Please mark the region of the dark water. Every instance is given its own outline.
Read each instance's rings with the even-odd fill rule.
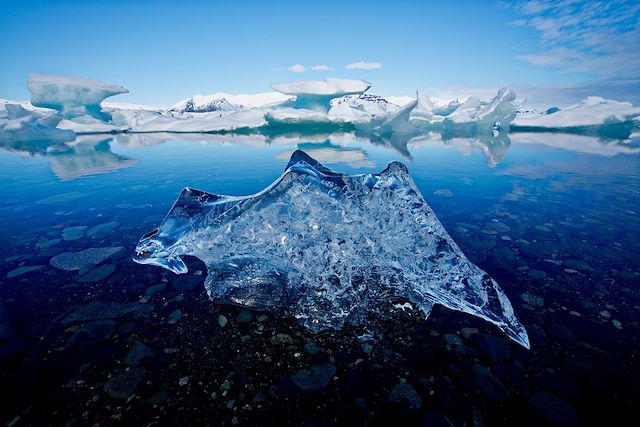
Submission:
[[[5,145],[0,152],[0,361],[3,422],[40,425],[141,424],[275,424],[279,425],[386,424],[477,426],[506,425],[631,425],[640,421],[640,365],[638,361],[640,300],[640,141],[605,141],[585,136],[528,134],[470,139],[421,138],[371,141],[348,134],[300,136],[222,136],[184,135],[85,136],[63,147],[41,143]],[[354,329],[314,336],[293,321],[209,302],[202,286],[204,266],[191,258],[187,277],[130,261],[137,239],[157,225],[184,186],[225,194],[247,194],[259,191],[281,174],[291,152],[299,147],[336,171],[357,173],[382,170],[392,159],[405,162],[428,202],[462,250],[500,283],[529,333],[532,348],[528,351],[511,342],[491,325],[463,314],[436,308],[427,321],[411,311],[394,310],[387,318],[371,319],[379,332],[373,341],[362,341]],[[96,265],[76,257],[81,270],[65,271],[50,266],[52,256],[96,247],[103,254],[116,247],[123,248]]]

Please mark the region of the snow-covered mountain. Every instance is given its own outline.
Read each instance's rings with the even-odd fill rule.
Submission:
[[[211,95],[197,95],[180,101],[169,108],[169,111],[180,112],[212,112],[237,111],[243,109],[258,108],[273,104],[280,103],[293,98],[278,92],[270,92],[251,94],[243,94],[235,95],[227,93],[219,92]]]

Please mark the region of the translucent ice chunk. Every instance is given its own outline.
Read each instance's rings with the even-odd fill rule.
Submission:
[[[157,265],[179,274],[188,271],[181,255],[192,255],[204,261],[209,273],[204,285],[213,300],[295,315],[304,326],[316,331],[341,328],[345,322],[357,324],[382,300],[409,300],[427,316],[434,304],[475,315],[495,324],[511,338],[527,348],[529,344],[527,333],[515,316],[511,304],[499,286],[483,271],[468,260],[445,230],[421,195],[404,165],[395,161],[379,174],[348,175],[332,172],[301,151],[295,151],[281,177],[260,193],[241,197],[217,195],[188,188],[184,189],[159,228],[145,235],[137,245],[134,260],[139,263]]]

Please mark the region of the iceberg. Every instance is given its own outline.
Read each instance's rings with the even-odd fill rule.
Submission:
[[[33,142],[47,141],[54,142],[61,142],[72,141],[75,137],[74,132],[55,128],[61,120],[60,116],[53,112],[45,110],[27,109],[20,104],[6,102],[0,112],[0,143]]]
[[[410,111],[408,120],[411,125],[417,128],[429,128],[443,123],[444,117],[434,113],[434,106],[433,104],[426,94],[418,90],[416,94],[416,99],[414,108]]]
[[[193,114],[185,113],[177,116],[172,114],[160,113],[156,113],[138,120],[135,123],[131,123],[132,115],[130,116],[131,132],[160,132],[189,133],[228,132],[253,129],[259,128],[267,125],[264,112],[259,110],[243,110],[226,113],[222,112],[194,113]],[[140,117],[139,114],[134,117]]]
[[[31,102],[33,106],[57,110],[65,118],[70,118],[88,115],[103,121],[111,121],[110,115],[101,109],[101,101],[108,97],[129,92],[124,87],[87,79],[35,73],[29,74],[28,89],[32,93]]]
[[[585,99],[578,103],[562,109],[550,109],[544,114],[529,113],[517,116],[511,125],[512,129],[520,132],[537,131],[549,132],[558,131],[571,133],[594,134],[623,139],[627,138],[638,125],[640,118],[640,108],[634,106],[628,102],[620,102],[592,96]]]
[[[416,98],[391,114],[389,113],[380,127],[381,133],[415,133],[421,130],[427,130],[441,127],[445,117],[438,114],[434,113],[434,105],[427,95],[419,90],[416,93]]]
[[[303,108],[326,113],[331,106],[330,103],[331,99],[354,94],[361,94],[370,88],[371,83],[361,80],[356,80],[336,78],[328,78],[324,80],[310,81],[303,81],[291,83],[276,84],[272,85],[273,89],[282,94],[297,97],[293,103],[293,108]]]
[[[313,331],[340,329],[346,324],[362,324],[367,316],[381,304],[408,300],[428,316],[434,304],[474,315],[493,323],[522,346],[529,348],[527,332],[517,319],[506,295],[489,275],[469,261],[446,231],[420,193],[406,167],[398,162],[392,162],[379,174],[348,175],[333,172],[299,150],[292,154],[284,173],[272,184],[260,192],[250,196],[224,196],[185,187],[159,227],[142,237],[137,245],[133,259],[138,263],[159,266],[178,274],[186,273],[188,269],[181,256],[196,256],[205,263],[208,271],[205,286],[210,298],[216,302],[231,303],[296,317],[302,325]]]
[[[336,108],[347,106],[351,109],[357,111],[351,114],[356,115],[361,113],[370,117],[370,120],[379,120],[383,119],[390,114],[395,112],[401,108],[397,105],[392,103],[380,96],[368,93],[365,93],[357,95],[348,95],[331,100],[331,108],[329,112],[330,116]]]
[[[445,129],[456,129],[460,130],[466,127],[471,127],[482,130],[499,129],[508,129],[509,125],[515,118],[517,108],[515,92],[509,88],[503,87],[498,92],[496,96],[488,102],[482,102],[477,96],[472,96],[444,119],[444,125]]]

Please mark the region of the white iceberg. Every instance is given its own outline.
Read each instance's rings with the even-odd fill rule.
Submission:
[[[587,98],[576,104],[544,114],[527,113],[517,116],[510,126],[515,130],[522,131],[560,131],[580,133],[597,133],[605,131],[608,126],[615,134],[617,129],[622,132],[621,138],[626,138],[639,123],[635,122],[640,119],[640,108],[634,106],[628,102],[620,102],[593,96]]]
[[[175,115],[167,113],[157,113],[136,123],[131,123],[131,132],[163,132],[186,133],[229,132],[252,129],[256,129],[267,125],[264,112],[259,110],[243,110],[229,113],[216,112],[206,113],[195,113],[191,114],[187,113]]]
[[[72,141],[75,137],[74,132],[55,128],[62,118],[59,115],[49,110],[27,109],[22,105],[15,103],[5,102],[0,110],[0,142],[10,143],[15,142],[37,142],[42,141],[59,142]]]
[[[433,104],[429,98],[421,91],[417,91],[415,99],[411,102],[406,104],[385,117],[383,123],[379,126],[378,131],[383,134],[396,133],[408,134],[409,133],[415,133],[421,129],[425,129],[440,126],[444,118],[433,113]]]
[[[335,114],[335,109],[340,108],[342,112],[345,105],[356,111],[350,115],[358,116],[360,112],[369,116],[371,120],[382,120],[390,114],[394,113],[400,109],[399,106],[388,101],[382,97],[377,95],[366,93],[355,95],[348,95],[338,98],[331,99],[331,108],[329,114],[333,110]]]
[[[184,189],[159,227],[142,237],[137,246],[134,260],[139,263],[160,266],[178,274],[188,272],[181,256],[190,255],[201,259],[207,266],[206,289],[211,299],[295,316],[304,326],[314,331],[341,328],[345,323],[360,324],[373,312],[386,303],[410,301],[428,317],[434,303],[477,316],[495,324],[516,342],[529,349],[527,332],[517,319],[510,302],[495,281],[467,259],[446,231],[420,193],[404,165],[395,161],[379,174],[348,175],[332,172],[301,151],[295,151],[284,172],[275,182],[257,194],[239,197],[212,194],[188,188]]]
[[[508,129],[509,125],[515,117],[518,106],[515,102],[516,98],[515,92],[508,88],[503,87],[498,92],[496,96],[488,102],[482,102],[478,97],[473,96],[463,103],[454,111],[445,117],[444,122],[444,126],[450,128],[473,125],[475,129],[490,129],[495,128]]]
[[[416,94],[416,99],[414,108],[410,111],[408,120],[413,127],[422,128],[430,128],[439,125],[443,122],[444,117],[434,113],[434,105],[426,94],[418,90]]]
[[[371,83],[361,80],[356,80],[336,78],[326,78],[328,79],[313,81],[304,81],[289,83],[277,84],[271,85],[274,90],[283,94],[296,97],[293,106],[297,108],[309,109],[322,112],[327,112],[330,107],[330,103],[331,99],[347,95],[363,93],[370,88]]]
[[[101,109],[101,102],[108,97],[129,92],[124,87],[87,79],[36,73],[29,74],[28,89],[32,93],[31,102],[33,106],[57,110],[65,118],[71,118],[79,116],[88,115],[103,121],[110,121],[110,116]]]

